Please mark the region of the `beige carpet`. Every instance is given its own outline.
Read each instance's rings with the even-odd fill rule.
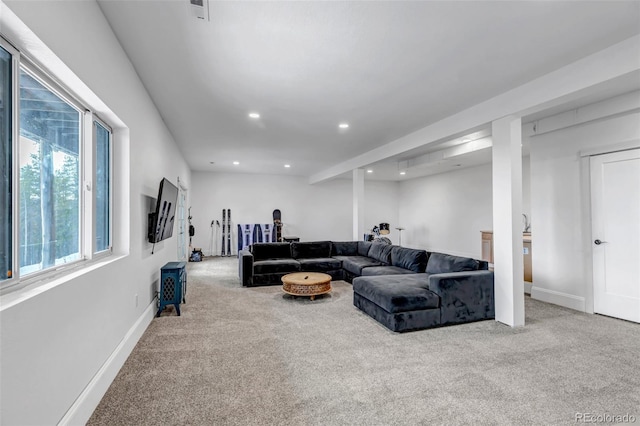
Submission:
[[[490,321],[401,334],[391,332],[352,306],[352,287],[346,282],[334,282],[334,292],[313,301],[284,295],[278,287],[241,288],[237,275],[237,258],[209,258],[202,262],[189,264],[187,303],[181,306],[182,316],[177,317],[172,310],[153,320],[90,420],[89,425],[325,425],[502,424],[506,425],[575,424],[576,412],[598,415],[634,415],[640,424],[640,325],[596,315],[589,315],[526,299],[526,327],[515,329]]]

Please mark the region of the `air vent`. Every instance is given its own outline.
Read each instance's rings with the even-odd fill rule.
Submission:
[[[209,5],[208,0],[190,0],[191,15],[196,18],[209,21]]]

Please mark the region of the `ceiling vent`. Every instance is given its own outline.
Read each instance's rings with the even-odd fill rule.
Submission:
[[[209,4],[208,0],[189,0],[190,2],[191,15],[195,18],[210,21],[209,14]]]

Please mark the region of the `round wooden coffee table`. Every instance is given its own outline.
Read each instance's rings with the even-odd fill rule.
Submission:
[[[286,293],[295,296],[310,296],[311,301],[315,299],[315,296],[328,293],[331,291],[331,276],[323,273],[307,272],[300,272],[286,275],[281,278],[283,285],[282,290]]]

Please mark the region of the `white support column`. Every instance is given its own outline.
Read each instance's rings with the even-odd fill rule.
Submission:
[[[364,229],[364,169],[354,169],[353,172],[353,237],[354,241],[359,241],[363,239]]]
[[[523,244],[522,227],[522,128],[521,119],[511,116],[492,121],[492,132],[493,146],[492,150],[493,196],[494,271],[495,275],[495,320],[514,327],[524,326]]]

